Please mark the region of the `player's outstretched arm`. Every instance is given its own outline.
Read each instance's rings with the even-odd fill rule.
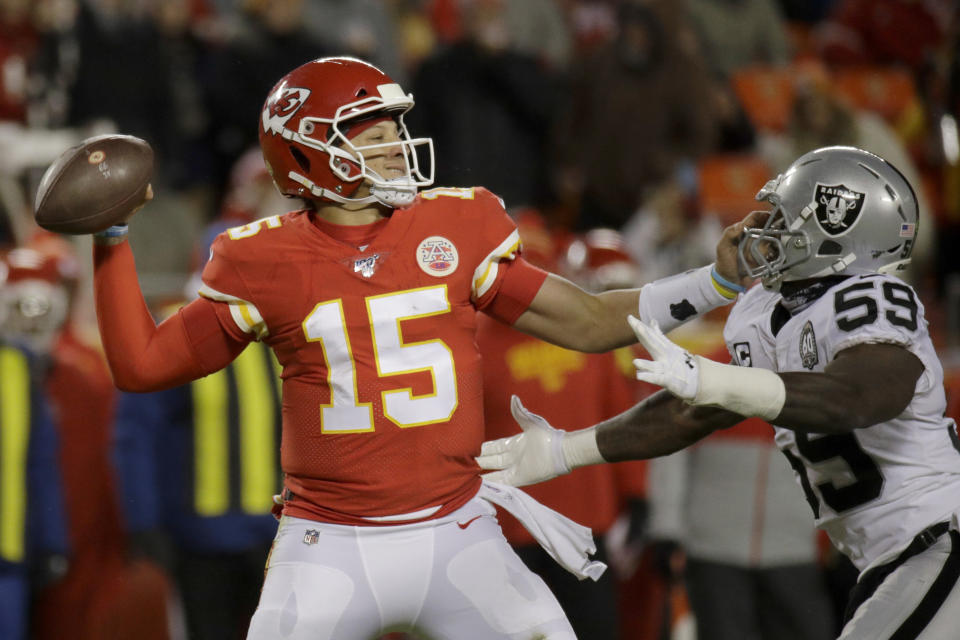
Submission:
[[[658,392],[630,409],[606,421],[584,429],[569,432],[554,428],[541,417],[527,411],[516,396],[512,398],[511,411],[522,430],[521,434],[484,443],[477,461],[481,468],[493,471],[483,477],[493,481],[519,486],[545,481],[580,467],[598,463],[652,458],[672,453],[690,445],[716,430],[732,426],[744,418],[727,410],[705,407],[693,407],[666,392]]]
[[[152,391],[180,385],[222,368],[241,352],[245,344],[232,339],[220,326],[211,301],[196,300],[157,327],[141,293],[131,249],[123,235],[97,234],[94,240],[94,293],[99,329],[107,360],[117,387],[126,391]]]
[[[587,292],[559,276],[549,275],[528,308],[514,323],[515,328],[562,347],[587,352],[602,352],[637,342],[625,319],[629,315],[636,315],[648,322],[654,322],[668,331],[684,322],[719,306],[732,302],[747,283],[739,274],[737,248],[745,227],[758,225],[765,213],[755,212],[725,230],[717,246],[717,261],[712,265],[652,282],[640,289],[616,290],[595,294]]]
[[[892,419],[904,411],[913,397],[916,384],[924,369],[920,359],[902,346],[882,343],[856,345],[840,351],[822,372],[793,372],[777,373],[764,369],[721,364],[689,353],[669,340],[655,325],[651,326],[631,317],[629,323],[654,360],[634,360],[638,379],[662,386],[691,405],[721,407],[748,417],[757,416],[788,429],[820,433],[843,433],[877,424]]]

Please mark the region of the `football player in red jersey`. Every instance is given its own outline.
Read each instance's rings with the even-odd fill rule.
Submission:
[[[419,190],[432,184],[432,141],[410,136],[403,121],[414,100],[380,70],[354,58],[325,58],[306,63],[283,78],[268,95],[259,125],[263,155],[281,193],[307,200],[307,208],[230,229],[215,239],[199,298],[157,327],[143,302],[124,225],[96,234],[94,251],[97,312],[105,349],[117,386],[140,392],[178,385],[225,367],[253,339],[272,346],[283,368],[283,432],[281,448],[285,481],[283,513],[248,638],[368,638],[389,630],[416,629],[436,639],[574,638],[563,612],[541,580],[526,569],[502,537],[490,502],[503,505],[525,522],[556,559],[582,579],[603,570],[585,555],[593,547],[589,532],[514,489],[482,482],[475,459],[483,437],[480,355],[473,339],[479,310],[531,334],[570,349],[598,352],[636,342],[625,317],[632,313],[666,328],[732,299],[740,287],[735,246],[743,225],[730,226],[718,246],[718,263],[640,288],[592,295],[561,278],[524,262],[516,229],[497,196],[480,187]]]

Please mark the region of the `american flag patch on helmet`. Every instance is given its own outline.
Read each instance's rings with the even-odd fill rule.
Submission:
[[[916,227],[915,223],[902,223],[900,228],[899,237],[910,238],[914,237]]]

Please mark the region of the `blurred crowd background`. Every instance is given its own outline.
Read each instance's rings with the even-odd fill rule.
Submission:
[[[308,59],[351,54],[380,66],[416,98],[406,121],[414,134],[435,139],[437,186],[484,186],[501,196],[518,222],[531,259],[593,289],[636,284],[710,262],[721,228],[756,208],[755,192],[802,153],[821,146],[846,143],[875,152],[895,164],[915,186],[921,206],[920,233],[908,279],[920,294],[946,371],[951,416],[960,410],[960,58],[960,13],[954,0],[0,0],[0,341],[29,343],[40,386],[35,404],[0,393],[4,434],[0,444],[0,591],[22,589],[22,627],[36,638],[242,638],[274,527],[268,499],[277,487],[275,385],[248,372],[271,358],[258,352],[200,387],[165,395],[117,394],[100,355],[92,302],[89,239],[42,233],[32,222],[33,199],[43,171],[64,149],[91,135],[117,132],[144,137],[156,151],[155,199],[135,220],[130,234],[145,295],[156,315],[192,296],[209,242],[222,229],[293,208],[273,188],[256,145],[261,104],[276,80]],[[589,593],[569,596],[585,638],[829,638],[852,578],[850,568],[814,533],[807,507],[765,424],[751,420],[682,454],[632,469],[628,483],[594,478],[578,483],[595,501],[603,482],[604,515],[585,510],[614,569],[604,605]],[[540,412],[612,371],[629,381],[629,354],[601,362],[573,356],[488,335],[491,366],[503,366],[490,382],[543,394]],[[722,312],[680,330],[674,337],[693,350],[723,359]],[[31,407],[34,419],[49,413],[50,437],[35,436],[18,463],[10,424]],[[625,401],[599,398],[587,421],[607,417],[650,391],[633,380]],[[491,391],[491,415],[505,414],[507,388]],[[254,437],[244,415],[260,416],[270,427]],[[223,409],[229,418],[205,427],[202,418]],[[562,511],[571,494],[567,488],[552,506]],[[61,490],[39,501],[37,485]],[[13,373],[2,369],[0,389],[9,388]]]

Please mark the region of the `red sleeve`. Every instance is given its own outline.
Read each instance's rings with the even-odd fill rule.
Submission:
[[[94,247],[94,288],[99,330],[115,385],[122,390],[142,392],[158,390],[181,385],[215,371],[229,363],[246,345],[229,336],[220,325],[212,301],[196,300],[157,327],[140,291],[131,248],[127,241],[117,245]]]
[[[483,310],[490,315],[505,323],[512,325],[527,309],[539,291],[548,274],[543,270],[535,266],[518,256],[515,260],[501,262],[499,266],[502,270],[501,281],[496,294]]]

